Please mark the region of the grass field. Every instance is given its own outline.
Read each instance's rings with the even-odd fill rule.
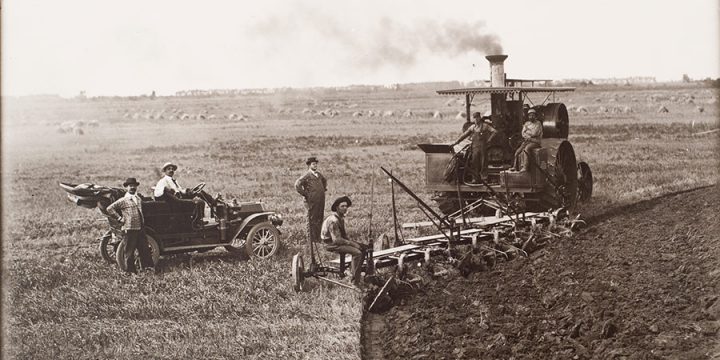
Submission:
[[[189,98],[60,100],[40,98],[6,99],[3,104],[3,284],[4,356],[8,358],[127,358],[139,355],[161,358],[264,358],[355,359],[360,357],[361,296],[348,290],[315,282],[308,292],[295,294],[290,287],[290,258],[304,246],[304,207],[291,185],[305,170],[303,159],[311,154],[320,157],[320,169],[329,180],[328,201],[345,193],[354,198],[348,221],[350,237],[363,239],[370,225],[371,207],[373,235],[392,230],[388,183],[377,171],[383,165],[427,199],[431,196],[423,191],[423,154],[414,144],[430,142],[450,142],[457,137],[463,120],[454,117],[463,108],[428,89],[417,87],[397,91],[358,89],[351,91],[313,90],[219,98]],[[597,213],[611,206],[630,203],[677,190],[715,183],[718,177],[718,133],[693,135],[718,128],[717,90],[690,85],[676,86],[583,88],[561,99],[571,108],[585,107],[588,113],[571,112],[570,139],[580,160],[590,163],[595,180],[594,199],[580,212]],[[271,261],[245,260],[220,249],[207,253],[163,258],[159,276],[127,276],[100,258],[97,238],[108,225],[100,214],[68,203],[57,181],[82,182],[119,186],[124,178],[135,175],[141,183],[140,192],[147,194],[159,177],[158,167],[168,160],[179,164],[178,181],[187,188],[204,181],[210,193],[221,192],[226,199],[261,200],[284,216],[282,249]],[[412,198],[399,194],[400,221],[423,220]],[[83,135],[58,132],[59,127],[82,120]],[[329,117],[302,111],[330,109],[339,110],[339,116]],[[393,110],[394,117],[367,116],[369,109],[377,113]],[[631,107],[632,112],[602,112],[601,106],[607,109]],[[428,115],[436,110],[444,114],[442,121]],[[227,120],[231,114],[242,114],[245,120]],[[374,178],[373,206],[369,188]],[[663,104],[670,113],[655,112]],[[401,116],[408,109],[416,115]],[[361,110],[364,117],[351,116]]]

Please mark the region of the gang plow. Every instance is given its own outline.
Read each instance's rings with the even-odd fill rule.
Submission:
[[[454,268],[465,276],[476,270],[494,266],[496,262],[528,254],[546,245],[549,241],[570,236],[584,222],[577,216],[573,218],[566,208],[554,209],[542,212],[515,212],[513,205],[498,194],[477,200],[446,216],[439,214],[389,171],[381,167],[393,185],[397,185],[413,198],[427,217],[427,221],[399,224],[395,212],[395,193],[392,191],[393,213],[397,246],[379,250],[367,250],[362,266],[367,282],[373,283],[382,289],[394,288],[388,285],[413,280],[406,277],[411,266],[419,266],[437,276],[432,270],[435,264],[441,264],[446,268]],[[311,245],[311,265],[305,269],[302,254],[295,254],[292,263],[293,286],[296,291],[302,291],[305,287],[305,280],[311,277],[348,287],[348,285],[330,277],[342,278],[351,261],[350,255],[342,255],[325,263],[316,261],[316,245]],[[398,239],[398,227],[403,228],[434,228],[436,234],[402,239]],[[391,268],[392,276],[386,281],[378,283],[375,269]],[[496,211],[494,216],[470,216],[488,208]],[[376,295],[373,304],[388,290],[381,290]]]

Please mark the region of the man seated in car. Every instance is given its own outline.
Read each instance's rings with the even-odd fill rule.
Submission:
[[[165,201],[177,204],[183,209],[192,209],[196,212],[193,217],[193,222],[201,222],[204,216],[204,212],[205,204],[203,200],[195,198],[196,195],[203,196],[211,201],[212,197],[203,191],[196,194],[191,192],[189,189],[180,187],[174,176],[178,166],[169,162],[163,165],[162,170],[165,175],[158,182],[154,190],[154,196],[157,201]],[[181,200],[183,199],[193,199],[191,200]]]

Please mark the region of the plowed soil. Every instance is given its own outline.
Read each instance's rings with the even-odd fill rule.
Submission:
[[[364,350],[365,358],[406,359],[700,359],[720,358],[720,187],[715,186],[673,194],[596,214],[588,219],[589,226],[570,239],[555,242],[525,258],[499,263],[489,270],[472,274],[467,278],[459,277],[436,281],[384,314],[365,316]]]

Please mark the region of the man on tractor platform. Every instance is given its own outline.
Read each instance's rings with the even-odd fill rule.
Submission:
[[[349,207],[353,204],[348,196],[343,196],[336,199],[332,204],[331,209],[334,213],[328,216],[322,224],[321,237],[327,251],[343,254],[350,254],[352,257],[351,267],[352,279],[352,283],[355,287],[362,288],[361,277],[361,267],[368,247],[355,241],[349,240],[347,234],[345,226],[345,217]]]
[[[541,141],[543,134],[542,124],[537,117],[536,109],[528,109],[528,120],[524,123],[521,134],[523,139],[523,141],[515,152],[514,162],[513,167],[508,170],[513,171],[517,171],[518,169],[522,172],[526,172],[530,170],[531,153],[533,149],[541,148]]]
[[[135,265],[135,250],[137,249],[140,255],[140,260],[142,268],[146,270],[153,270],[153,260],[146,237],[144,227],[144,220],[141,203],[142,199],[137,192],[139,184],[135,178],[129,178],[122,184],[126,189],[126,195],[108,206],[106,210],[108,215],[117,221],[122,223],[122,229],[124,233],[124,240],[126,243],[124,254],[117,254],[121,259],[125,265],[125,272],[135,273],[137,272]]]
[[[297,179],[294,185],[297,192],[303,197],[305,206],[308,212],[307,216],[308,226],[308,240],[316,243],[320,241],[320,232],[323,221],[325,201],[325,193],[327,189],[327,180],[318,170],[318,159],[314,156],[307,158],[306,163],[308,170],[304,175]]]
[[[490,114],[485,114],[488,116],[482,116],[480,112],[475,112],[472,116],[474,121],[472,125],[468,127],[465,131],[451,146],[455,146],[465,139],[471,137],[470,154],[468,164],[468,168],[472,178],[470,182],[476,184],[481,183],[481,179],[487,178],[487,148],[489,143],[493,139],[497,132],[489,122]]]

